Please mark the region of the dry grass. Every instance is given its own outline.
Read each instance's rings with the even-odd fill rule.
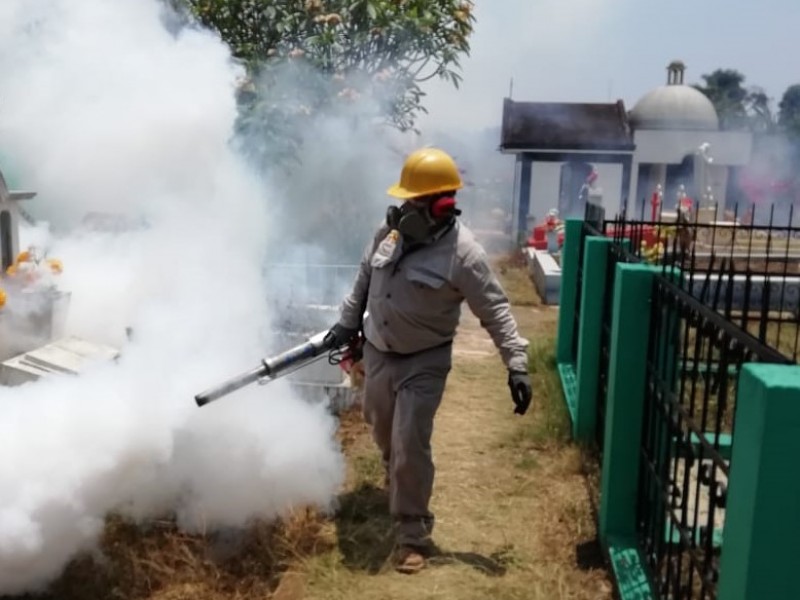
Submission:
[[[102,545],[102,559],[89,556],[77,558],[43,598],[65,600],[107,599],[196,600],[275,598],[280,600],[393,599],[600,599],[611,598],[611,584],[595,550],[595,522],[582,453],[569,442],[567,417],[553,359],[556,309],[541,307],[525,271],[506,259],[498,273],[513,302],[521,332],[532,341],[531,360],[535,392],[534,408],[524,417],[514,416],[505,380],[506,373],[488,337],[473,317],[466,314],[455,347],[455,363],[435,427],[434,449],[437,472],[432,509],[437,517],[435,537],[442,552],[427,570],[413,578],[397,574],[389,566],[392,541],[385,493],[380,489],[382,470],[371,437],[357,409],[341,414],[339,438],[348,459],[348,477],[335,515],[327,518],[303,510],[276,524],[257,524],[226,539],[181,534],[168,520],[140,528],[116,518],[109,519]]]
[[[510,302],[515,306],[541,306],[541,300],[533,287],[525,264],[525,260],[521,253],[516,253],[496,258],[493,265],[509,298]]]
[[[759,339],[768,346],[778,351],[787,358],[796,362],[800,361],[800,319],[787,314],[777,315],[773,313],[769,316],[776,320],[766,323],[766,327],[762,328],[759,322],[759,314],[747,321],[747,331]],[[784,322],[776,322],[779,317]]]
[[[522,418],[514,416],[505,381],[505,371],[488,337],[471,315],[465,315],[455,348],[455,362],[436,424],[433,443],[437,472],[432,508],[437,517],[435,537],[442,553],[425,573],[410,578],[393,572],[388,561],[391,548],[390,528],[385,497],[378,489],[381,471],[376,452],[364,430],[364,442],[350,445],[351,478],[335,526],[339,543],[332,551],[305,560],[306,586],[304,599],[360,598],[366,600],[435,598],[450,599],[611,598],[611,584],[597,553],[595,523],[583,454],[569,442],[568,421],[554,360],[554,336],[557,311],[540,305],[525,271],[506,259],[504,270],[497,269],[503,284],[515,304],[515,314],[523,334],[531,340],[531,364],[536,395],[532,412]]]
[[[325,521],[311,511],[301,510],[278,523],[255,523],[245,530],[237,530],[211,536],[189,535],[178,530],[172,520],[155,521],[141,527],[115,516],[109,517],[97,553],[82,555],[70,563],[64,573],[45,594],[35,597],[42,600],[158,599],[163,600],[269,598],[279,587],[282,579],[299,557],[327,551],[325,538],[320,533]]]

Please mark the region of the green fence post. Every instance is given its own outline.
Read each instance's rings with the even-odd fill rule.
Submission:
[[[565,237],[561,252],[561,280],[559,296],[559,312],[556,355],[557,362],[561,364],[573,363],[575,359],[572,355],[572,341],[574,333],[574,316],[577,294],[577,275],[579,252],[579,246],[582,234],[583,220],[579,219],[566,219],[565,224]]]
[[[574,422],[574,408],[577,402],[576,358],[573,354],[573,336],[578,335],[575,329],[574,319],[577,296],[580,292],[577,285],[577,275],[580,246],[583,235],[583,221],[578,219],[568,219],[565,223],[565,237],[561,253],[561,265],[562,273],[559,296],[559,315],[556,345],[556,357],[560,379],[566,403]]]
[[[580,293],[582,298],[578,336],[578,353],[576,363],[577,391],[574,407],[570,407],[573,419],[573,437],[577,442],[588,443],[594,438],[597,413],[597,397],[600,357],[600,343],[603,313],[603,300],[607,276],[606,270],[611,239],[599,236],[588,236],[585,240],[582,286]]]
[[[620,263],[616,267],[613,301],[604,446],[602,461],[599,530],[600,540],[609,557],[622,600],[652,598],[650,582],[646,574],[636,540],[635,520],[646,379],[648,334],[651,320],[651,300],[654,275],[661,272],[661,268],[649,265]]]
[[[800,478],[797,474],[797,458],[800,454],[800,367],[768,364],[747,364],[740,371],[736,409],[736,429],[733,446],[720,570],[719,600],[780,599],[800,598],[800,555],[797,551],[797,540],[800,536]]]

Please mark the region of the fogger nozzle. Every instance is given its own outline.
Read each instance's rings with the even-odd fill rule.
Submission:
[[[267,376],[266,369],[262,366],[250,371],[245,372],[201,393],[195,396],[195,400],[198,406],[201,407],[233,392],[243,387],[251,384]]]
[[[296,370],[320,358],[327,351],[333,349],[331,342],[326,340],[327,330],[313,336],[303,343],[275,356],[263,359],[259,367],[243,373],[228,380],[195,396],[196,404],[200,407],[228,395],[241,388],[261,380],[273,380]]]

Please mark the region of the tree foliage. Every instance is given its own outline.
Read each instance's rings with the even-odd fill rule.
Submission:
[[[701,77],[706,85],[696,85],[695,87],[706,95],[714,105],[719,118],[721,127],[725,129],[735,129],[739,128],[762,129],[771,126],[773,119],[769,106],[768,98],[763,91],[757,88],[749,89],[744,85],[745,76],[737,70],[729,69],[718,69]]]
[[[796,84],[791,86],[785,91],[779,104],[779,113],[778,122],[788,135],[796,140],[800,140],[800,84]]]
[[[779,103],[777,113],[772,107],[772,100],[762,88],[755,86],[745,87],[745,75],[732,69],[718,69],[701,77],[706,85],[695,85],[694,87],[704,93],[714,105],[723,129],[748,129],[756,133],[783,133],[795,141],[800,143],[800,84],[791,85],[784,93]]]
[[[754,87],[749,91],[746,105],[747,117],[747,123],[752,131],[763,133],[771,133],[775,131],[776,125],[776,119],[771,107],[771,100],[765,91],[759,87]]]
[[[412,129],[420,111],[424,111],[422,83],[433,78],[441,78],[459,86],[459,58],[469,53],[469,38],[474,24],[473,5],[470,0],[184,0],[199,22],[218,32],[237,58],[247,65],[252,84],[244,100],[253,103],[265,96],[269,98],[268,116],[282,104],[274,96],[277,78],[288,70],[309,67],[298,92],[303,99],[301,112],[309,114],[329,107],[333,104],[367,97],[374,101],[376,110],[401,130]]]
[[[372,234],[377,216],[383,215],[382,194],[389,182],[398,175],[402,156],[396,156],[390,144],[374,143],[388,129],[413,130],[419,114],[425,111],[423,85],[433,78],[458,86],[461,80],[460,62],[470,51],[469,41],[475,20],[472,0],[161,0],[179,9],[183,25],[202,27],[217,33],[230,49],[235,60],[245,67],[246,76],[238,87],[238,116],[234,143],[272,180],[271,217],[284,225],[280,235],[275,236],[276,253],[286,250],[280,246],[287,239],[301,240],[323,253],[314,260],[350,263],[359,259],[366,236]]]

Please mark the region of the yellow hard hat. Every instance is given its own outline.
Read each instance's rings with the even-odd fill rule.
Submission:
[[[386,192],[391,196],[402,199],[407,199],[460,189],[463,185],[456,163],[446,152],[436,148],[422,148],[411,153],[407,158],[403,166],[399,182],[390,187]]]

